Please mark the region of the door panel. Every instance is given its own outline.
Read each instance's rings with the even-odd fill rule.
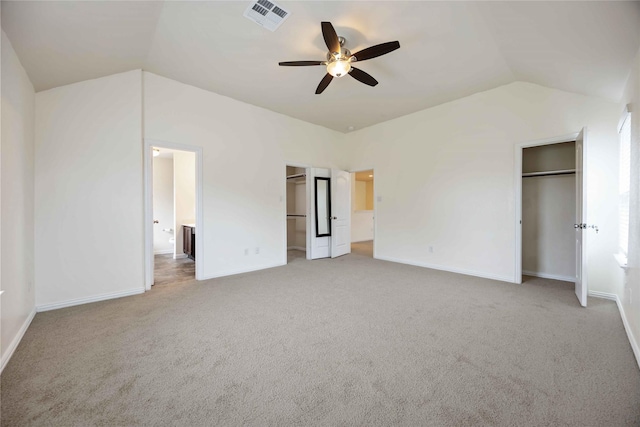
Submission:
[[[575,228],[576,241],[575,245],[576,253],[576,270],[575,293],[582,306],[586,307],[587,303],[586,252],[586,210],[584,161],[585,157],[586,128],[580,132],[575,144],[576,150],[576,212],[574,228]]]
[[[309,172],[307,173],[308,189],[308,194],[310,194],[310,208],[308,212],[310,219],[309,223],[311,227],[308,234],[310,243],[310,255],[307,259],[314,259],[327,258],[330,256],[331,244],[330,246],[331,237],[327,236],[323,237],[317,237],[316,220],[316,198],[314,181],[316,177],[323,177],[330,178],[332,172],[328,169],[320,168],[309,168]]]
[[[351,175],[349,172],[337,170],[331,170],[331,207],[332,225],[331,248],[331,257],[334,258],[347,254],[351,252]]]

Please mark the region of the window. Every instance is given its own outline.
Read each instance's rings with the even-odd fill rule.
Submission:
[[[628,249],[629,231],[629,205],[630,183],[630,153],[631,131],[631,114],[626,112],[622,120],[622,124],[619,131],[620,137],[620,164],[619,187],[619,237],[620,253],[626,258]]]

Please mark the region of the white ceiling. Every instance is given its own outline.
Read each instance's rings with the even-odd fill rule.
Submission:
[[[100,1],[2,1],[2,24],[37,91],[138,68],[342,132],[358,129],[515,81],[526,81],[563,90],[618,100],[640,44],[640,2],[422,2],[418,1],[276,2],[292,13],[276,32],[271,32],[241,16],[250,1],[220,2]],[[378,43],[400,40],[401,50],[356,65],[380,81],[377,87],[366,86],[347,76],[334,80],[321,96],[313,94],[325,72],[322,67],[278,67],[278,61],[301,60],[323,60],[326,53],[319,22],[331,21],[352,52]]]

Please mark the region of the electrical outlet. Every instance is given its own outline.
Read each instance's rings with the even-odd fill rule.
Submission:
[[[246,257],[249,253],[249,250],[250,249],[246,248],[244,250],[244,254]]]
[[[255,249],[255,254],[259,254],[260,253],[260,249],[261,248],[257,247]]]

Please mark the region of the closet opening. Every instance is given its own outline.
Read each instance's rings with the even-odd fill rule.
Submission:
[[[351,173],[351,206],[352,210],[351,219],[351,252],[373,258],[374,254],[375,224],[375,212],[374,169],[370,169]]]
[[[309,235],[309,194],[308,190],[310,179],[308,176],[308,168],[296,166],[286,165],[286,232],[287,264],[299,260],[309,259],[308,247]]]
[[[521,255],[522,275],[521,279],[524,284],[533,278],[551,279],[566,282],[568,287],[573,288],[576,280],[576,258],[577,254],[575,220],[576,222],[576,141],[569,141],[544,145],[522,148],[522,172],[521,203],[522,237]]]

